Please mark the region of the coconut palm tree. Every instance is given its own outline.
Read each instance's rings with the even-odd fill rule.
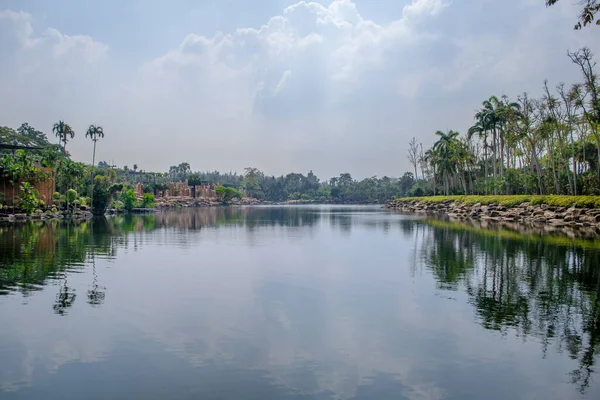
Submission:
[[[90,138],[93,142],[93,156],[92,169],[91,182],[91,186],[90,197],[91,195],[90,207],[93,213],[93,201],[94,183],[95,163],[95,159],[96,143],[98,139],[104,137],[104,132],[102,127],[93,125],[90,125],[85,135],[85,136]]]
[[[63,143],[63,153],[66,157],[66,144],[69,139],[74,139],[75,133],[71,127],[60,119],[57,123],[55,123],[52,130],[56,137],[58,137],[59,141]]]
[[[476,115],[476,119],[482,119],[485,121],[486,125],[492,134],[492,151],[493,155],[492,162],[492,173],[494,180],[494,194],[497,194],[497,187],[496,183],[497,171],[497,160],[498,140],[497,129],[499,121],[498,109],[501,105],[500,100],[495,96],[493,96],[486,100],[482,103],[483,107]]]
[[[449,196],[450,186],[450,181],[449,183],[450,176],[456,172],[457,161],[456,152],[459,145],[457,137],[459,133],[451,130],[446,133],[439,131],[434,133],[440,137],[433,147],[434,151],[438,153],[439,157],[439,172],[443,173],[444,180],[445,194]]]
[[[467,135],[468,139],[472,140],[473,136],[478,136],[482,140],[484,153],[484,158],[483,162],[484,166],[484,173],[485,193],[487,196],[488,192],[488,143],[487,145],[488,137],[488,127],[485,118],[479,114],[477,124],[468,129]]]
[[[424,157],[425,162],[427,162],[431,165],[433,174],[433,191],[434,197],[436,194],[436,181],[437,177],[436,173],[437,169],[437,165],[439,161],[439,156],[437,152],[432,147],[425,152]]]

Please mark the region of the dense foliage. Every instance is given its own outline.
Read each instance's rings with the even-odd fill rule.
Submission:
[[[214,189],[217,195],[221,201],[228,202],[234,199],[235,198],[241,199],[242,197],[242,193],[238,190],[234,188],[230,187],[218,186]]]
[[[553,90],[544,81],[542,98],[532,100],[526,92],[513,100],[506,96],[499,97],[493,96],[482,103],[482,108],[475,113],[475,124],[462,136],[456,131],[436,132],[437,140],[430,149],[423,151],[423,146],[414,140],[409,143],[408,159],[413,165],[416,174],[419,168],[421,175],[416,186],[410,190],[412,195],[449,194],[545,194],[594,195],[600,194],[600,85],[595,70],[595,62],[589,49],[585,48],[567,55],[582,73],[583,82],[567,86],[561,83]]]

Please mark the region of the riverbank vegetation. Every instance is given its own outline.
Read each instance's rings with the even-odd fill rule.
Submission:
[[[397,201],[417,201],[425,203],[434,203],[455,202],[468,205],[477,204],[487,205],[496,204],[508,207],[513,207],[518,206],[524,203],[528,203],[531,205],[540,205],[544,204],[548,206],[557,207],[596,208],[600,208],[600,196],[579,196],[557,195],[499,195],[495,196],[463,195],[458,195],[454,196],[409,197],[403,197]]]
[[[569,86],[561,82],[553,88],[546,80],[541,86],[543,95],[536,99],[525,93],[512,98],[505,96],[492,96],[484,101],[474,116],[474,124],[462,135],[453,130],[435,132],[436,141],[428,150],[414,138],[410,143],[408,158],[413,167],[417,183],[409,192],[414,196],[445,194],[537,194],[600,195],[600,83],[597,76],[596,63],[590,50],[583,48],[574,52],[568,52],[568,56],[581,73],[582,81]]]

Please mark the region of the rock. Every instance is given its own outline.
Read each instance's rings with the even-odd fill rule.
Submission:
[[[563,221],[565,220],[557,219],[550,219],[546,221],[548,222],[547,223],[554,226],[564,226],[568,225]]]

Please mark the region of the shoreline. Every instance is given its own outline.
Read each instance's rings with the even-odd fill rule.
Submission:
[[[553,201],[542,202],[538,204],[532,204],[534,201],[517,202],[511,201],[510,196],[506,196],[507,202],[495,201],[502,196],[479,196],[466,199],[459,197],[454,198],[432,197],[397,199],[385,205],[384,208],[410,214],[443,217],[453,221],[477,222],[479,224],[509,225],[513,229],[524,229],[537,228],[549,232],[561,231],[566,232],[584,231],[589,234],[600,235],[600,207],[577,207],[573,204],[569,206],[552,205]],[[556,203],[560,203],[561,198],[556,197]]]
[[[332,202],[291,200],[279,202],[266,201],[250,198],[228,202],[223,202],[212,199],[184,197],[173,197],[169,198],[157,199],[155,207],[149,208],[144,208],[138,207],[128,211],[121,209],[107,209],[103,215],[94,215],[87,208],[79,210],[72,214],[63,212],[53,213],[52,214],[46,213],[27,215],[25,213],[5,214],[0,214],[0,224],[5,224],[20,223],[30,221],[63,221],[61,220],[82,221],[101,216],[112,216],[126,214],[145,215],[160,212],[185,208],[239,207],[242,206],[275,206],[298,205],[359,205],[384,206],[384,203],[350,202]]]

